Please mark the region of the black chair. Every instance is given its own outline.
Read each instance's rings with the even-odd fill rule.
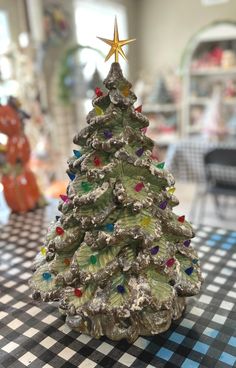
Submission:
[[[219,197],[222,196],[225,198],[228,197],[236,197],[236,149],[217,148],[207,152],[204,156],[204,168],[205,172],[206,186],[204,190],[197,192],[193,203],[194,207],[198,199],[200,208],[199,211],[199,223],[203,221],[205,213],[206,203],[207,197],[209,194],[213,196],[216,208],[216,213],[220,218],[224,218],[227,202],[224,203],[224,208],[221,208]],[[195,214],[196,207],[194,211]],[[193,216],[193,210],[192,213]]]

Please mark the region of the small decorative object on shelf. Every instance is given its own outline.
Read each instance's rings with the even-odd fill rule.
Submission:
[[[224,50],[222,56],[221,64],[223,68],[228,69],[228,68],[232,68],[236,66],[236,55],[234,51],[232,50]]]
[[[143,112],[149,117],[150,123],[147,131],[147,135],[156,142],[158,139],[158,145],[165,146],[169,145],[171,142],[175,141],[180,133],[180,129],[179,112],[180,108],[179,103],[179,82],[173,72],[164,75],[159,76],[151,92],[147,98],[143,107]]]
[[[222,58],[224,50],[220,47],[214,47],[212,50],[211,47],[209,51],[204,50],[204,52],[199,56],[194,59],[192,63],[192,70],[199,70],[203,69],[220,67],[222,62]]]
[[[135,341],[139,335],[155,335],[168,329],[172,320],[180,317],[185,307],[185,297],[195,295],[199,292],[202,281],[199,263],[193,263],[193,259],[198,259],[196,252],[190,244],[186,245],[194,235],[193,229],[184,216],[178,217],[172,209],[179,202],[168,189],[173,188],[174,180],[171,174],[164,169],[163,163],[157,168],[157,161],[151,158],[153,142],[140,131],[149,124],[148,119],[134,108],[136,97],[131,89],[131,85],[124,77],[118,61],[118,54],[125,56],[121,47],[133,40],[119,40],[117,24],[115,20],[114,40],[102,39],[111,46],[106,60],[115,53],[115,59],[104,82],[107,92],[93,99],[93,106],[99,106],[105,113],[98,117],[94,107],[88,115],[88,126],[75,136],[74,143],[82,147],[83,156],[78,160],[74,155],[69,161],[69,170],[75,174],[75,179],[69,182],[67,191],[70,202],[60,202],[61,217],[50,226],[44,245],[47,250],[46,257],[42,258],[41,265],[37,260],[36,270],[30,281],[34,298],[46,301],[59,301],[59,311],[66,316],[67,323],[74,330],[99,338],[104,335],[113,340],[126,339],[131,342]],[[90,182],[93,186],[89,192],[81,190],[81,182]],[[108,141],[103,133],[106,128],[115,133]],[[146,150],[137,158],[137,152],[142,147]],[[51,279],[41,277],[46,273],[52,274]],[[65,264],[65,255],[70,261],[69,265]]]
[[[150,96],[149,97],[148,101],[149,103],[162,105],[163,104],[172,104],[174,103],[174,99],[166,84],[166,82],[162,75],[160,76],[157,81]]]
[[[233,101],[234,105],[236,101],[235,96],[236,98],[236,81],[230,80],[229,79],[226,83],[225,89],[224,92],[225,101],[229,101],[227,102]]]
[[[0,168],[1,181],[3,185],[3,191],[7,204],[13,211],[22,213],[35,208],[35,207],[45,205],[45,201],[40,193],[34,174],[29,168],[28,165],[30,157],[30,147],[28,139],[24,132],[24,120],[30,118],[24,111],[20,109],[20,103],[16,98],[10,97],[7,105],[4,106],[0,105],[0,133],[6,134],[8,138],[5,150],[5,159]]]
[[[204,136],[209,140],[218,141],[222,141],[227,136],[226,123],[223,116],[222,95],[221,90],[215,86],[212,97],[209,101],[204,112],[202,120],[203,132]]]
[[[58,4],[50,4],[52,5],[47,4],[44,11],[44,31],[46,40],[45,43],[46,47],[53,46],[61,46],[69,36],[70,34],[69,20],[69,16],[62,6]]]
[[[81,53],[85,50],[93,51],[95,54],[103,55],[100,51],[91,47],[78,44],[75,45],[66,50],[60,62],[59,75],[59,86],[58,90],[60,99],[65,105],[69,105],[74,104],[76,100],[80,99],[84,99],[88,96],[92,96],[96,92],[96,88],[98,88],[97,92],[102,93],[99,87],[100,85],[100,78],[96,71],[94,75],[92,76],[92,80],[89,84],[89,88],[87,90],[88,84],[85,79],[84,71],[85,65],[82,61]]]

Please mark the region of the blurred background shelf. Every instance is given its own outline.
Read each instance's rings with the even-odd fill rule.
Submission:
[[[160,105],[156,104],[154,105],[143,105],[143,113],[146,115],[150,122],[146,135],[153,139],[160,148],[168,148],[168,146],[174,142],[178,141],[180,137],[180,105],[174,104],[166,104]]]
[[[208,76],[229,75],[236,74],[236,68],[230,68],[226,69],[215,67],[210,67],[212,68],[207,68],[196,70],[192,70],[190,73],[191,76]]]
[[[160,134],[160,135],[156,137],[155,144],[158,146],[163,147],[167,147],[173,143],[176,143],[179,139],[179,135],[177,133],[173,133],[171,134]]]
[[[211,25],[204,28],[199,32],[193,36],[186,48],[184,55],[182,66],[183,86],[182,85],[183,93],[181,115],[181,133],[183,137],[190,135],[196,135],[208,137],[210,139],[227,139],[229,135],[236,135],[236,23],[232,22],[216,22]]]
[[[205,106],[209,104],[211,100],[210,98],[206,97],[191,97],[190,100],[190,105],[203,105]],[[223,99],[222,102],[224,105],[235,106],[236,106],[236,98],[230,98],[228,99]]]
[[[180,109],[180,105],[172,104],[149,104],[149,105],[144,104],[142,110],[144,114],[148,114],[163,113],[168,112],[179,111]]]

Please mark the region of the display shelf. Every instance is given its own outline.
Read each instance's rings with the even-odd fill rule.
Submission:
[[[196,70],[192,70],[190,74],[192,76],[201,76],[208,75],[206,76],[217,75],[215,76],[222,75],[231,75],[236,74],[236,68],[231,68],[225,69],[217,67],[213,67],[209,68],[204,68]]]
[[[223,102],[225,105],[236,106],[236,98],[225,98],[223,101]]]
[[[176,143],[179,139],[179,135],[176,133],[172,133],[168,134],[161,134],[157,137],[155,137],[154,144],[158,146],[168,146],[173,143]]]
[[[191,97],[189,103],[192,105],[196,105],[205,106],[209,103],[210,99],[205,97]]]
[[[170,112],[179,111],[180,109],[180,105],[174,104],[146,104],[145,106],[144,104],[142,110],[144,114],[150,114]]]
[[[198,134],[200,133],[202,129],[202,125],[200,124],[197,124],[189,126],[189,134]]]
[[[190,99],[190,105],[194,105],[205,106],[209,104],[210,100],[210,98],[206,97],[193,97],[191,98]],[[232,106],[236,105],[236,98],[226,98],[222,100],[222,103],[227,106],[227,105]]]
[[[168,104],[144,104],[142,110],[143,114],[146,115],[150,122],[149,128],[147,134],[151,138],[155,141],[158,146],[166,147],[173,143],[177,141],[180,134],[180,115],[181,105],[179,104],[172,103]],[[174,125],[174,128],[167,131],[163,130],[163,125],[168,129],[171,125],[168,124],[168,118],[173,118],[177,119]],[[164,124],[162,119],[166,120]]]
[[[181,115],[181,131],[183,136],[187,136],[193,134],[203,134],[203,129],[207,129],[206,124],[200,123],[206,108],[211,109],[213,116],[220,116],[221,121],[225,121],[226,131],[228,127],[227,125],[234,113],[233,107],[236,106],[236,97],[234,97],[234,91],[229,96],[227,92],[231,89],[230,84],[235,90],[236,82],[236,22],[220,22],[209,25],[193,36],[187,46],[182,59],[182,71],[183,91]],[[211,118],[209,117],[209,124],[213,124]],[[225,95],[230,97],[220,97]],[[223,106],[222,110],[219,105]],[[214,107],[217,110],[213,111]]]

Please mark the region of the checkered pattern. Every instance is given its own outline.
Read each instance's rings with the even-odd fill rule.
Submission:
[[[31,262],[38,249],[48,223],[48,217],[53,218],[50,205],[46,210],[38,210],[22,216],[12,215],[9,221],[2,229],[0,236],[0,253],[1,257],[0,272],[1,293],[0,302],[0,368],[21,368],[25,367],[36,368],[91,368],[95,367],[118,368],[131,367],[141,368],[145,367],[220,368],[226,368],[233,367],[236,363],[236,339],[234,335],[236,330],[236,317],[234,307],[236,295],[236,283],[233,275],[236,265],[236,232],[207,227],[201,227],[194,242],[198,249],[201,260],[205,281],[201,294],[197,297],[189,298],[187,308],[182,319],[174,322],[168,332],[152,337],[140,337],[133,344],[129,344],[125,341],[113,342],[104,337],[99,340],[71,331],[57,311],[56,305],[36,302],[31,299],[27,283],[31,273]]]
[[[207,152],[216,148],[235,148],[235,142],[225,144],[221,143],[205,142],[207,141],[196,139],[189,139],[186,141],[184,140],[178,143],[170,145],[167,153],[166,160],[166,166],[174,176],[177,180],[178,179],[195,182],[204,182],[205,178],[204,164],[203,160],[204,156]],[[222,178],[226,181],[231,184],[235,184],[236,180],[236,172],[235,168],[227,167],[223,170],[221,166],[213,165],[212,170],[217,178]]]
[[[236,168],[232,166],[226,166],[228,167],[224,170],[222,170],[222,165],[214,164],[212,164],[208,166],[209,171],[213,178],[214,178],[215,182],[222,183],[235,186],[236,182]]]

